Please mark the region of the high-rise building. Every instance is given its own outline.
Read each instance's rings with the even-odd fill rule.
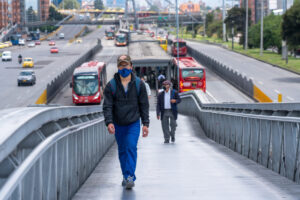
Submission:
[[[248,8],[251,9],[251,21],[255,23],[257,23],[261,18],[261,4],[262,0],[248,0]],[[269,13],[269,0],[263,0],[264,14],[264,16],[267,16]],[[245,9],[246,2],[245,0],[241,0],[240,3],[241,7],[244,7]]]
[[[248,7],[251,11],[251,20],[253,23],[257,21],[255,19],[256,13],[256,0],[248,0]],[[240,0],[240,7],[241,7],[245,8],[246,6],[246,1],[244,0]]]
[[[43,21],[47,21],[47,20],[49,16],[49,11],[50,1],[48,0],[39,0],[39,4],[40,16],[40,20]]]
[[[21,12],[20,8],[22,7],[20,7],[21,3],[20,0],[12,0],[10,5],[11,7],[12,13],[11,11],[12,20],[13,24],[20,24],[21,22]]]
[[[8,0],[1,0],[0,3],[0,28],[6,27],[7,26],[9,22],[8,11]]]

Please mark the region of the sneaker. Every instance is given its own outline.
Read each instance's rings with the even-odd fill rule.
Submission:
[[[126,181],[124,177],[122,183],[122,186],[125,186],[126,185]]]
[[[172,137],[171,140],[173,142],[175,142],[175,137]]]
[[[169,140],[165,139],[164,143],[169,143]]]
[[[133,178],[134,177],[128,176],[128,178],[126,180],[125,188],[128,189],[132,189],[135,185]]]

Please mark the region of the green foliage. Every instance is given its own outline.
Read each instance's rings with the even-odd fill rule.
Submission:
[[[63,19],[64,17],[61,13],[57,11],[55,7],[51,5],[49,8],[49,15],[48,20],[50,20],[59,21]]]
[[[80,5],[78,1],[76,0],[66,0],[62,1],[59,5],[59,8],[61,9],[65,8],[63,9],[79,9],[80,7]]]
[[[295,1],[294,5],[289,9],[287,11],[283,16],[282,31],[282,38],[287,40],[288,45],[295,47],[299,45],[300,45],[300,1],[298,0],[299,1]]]
[[[223,34],[222,33],[222,20],[217,20],[213,22],[214,23],[209,24],[206,32],[207,36],[210,37],[214,35],[215,34],[217,34],[218,37],[221,38]]]
[[[279,16],[272,14],[264,18],[264,30],[263,43],[263,47],[266,51],[266,49],[275,47],[278,49],[278,53],[280,53],[282,48],[281,35],[281,31],[280,29],[282,21],[282,16]],[[248,43],[250,48],[259,48],[260,46],[260,28],[261,26],[260,21],[259,23],[249,28],[249,36]]]
[[[96,9],[103,10],[104,8],[103,1],[101,0],[95,0],[94,3],[95,10]]]
[[[39,30],[44,33],[46,33],[46,29],[48,34],[49,33],[54,31],[59,27],[56,26],[41,26],[43,27],[39,27]]]
[[[207,14],[205,20],[205,28],[207,29],[209,24],[213,23],[214,19],[214,12],[211,12]]]
[[[245,23],[246,12],[244,8],[233,7],[233,8],[228,11],[228,14],[225,20],[227,27],[231,29],[232,27],[236,29],[238,32],[242,32],[244,31]],[[251,9],[249,9],[248,21],[249,25],[248,23],[249,27],[251,24]]]

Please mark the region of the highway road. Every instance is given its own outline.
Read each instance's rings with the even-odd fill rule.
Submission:
[[[229,67],[236,70],[240,73],[247,77],[252,79],[257,86],[272,99],[277,103],[277,94],[280,93],[283,95],[283,102],[300,102],[300,76],[296,74],[273,66],[248,57],[217,46],[211,45],[195,42],[188,41],[188,44],[199,51],[218,60]]]
[[[96,44],[98,38],[104,37],[104,27],[89,34],[83,38],[83,43],[79,44],[74,43],[70,44],[65,40],[57,40],[56,45],[60,51],[58,54],[50,54],[50,48],[47,41],[42,42],[42,45],[31,48],[25,47],[19,48],[15,48],[12,50],[13,60],[12,62],[0,62],[0,101],[0,109],[14,107],[26,106],[35,103],[38,98],[46,87],[47,84],[63,71],[81,55],[83,54]],[[37,80],[37,84],[33,86],[25,86],[17,87],[17,77],[22,67],[17,62],[17,55],[22,54],[23,58],[28,56],[33,58],[35,63],[34,70],[36,72]],[[74,32],[66,30],[65,34],[69,38],[68,34]],[[74,28],[70,26],[69,28],[73,30],[81,28]]]

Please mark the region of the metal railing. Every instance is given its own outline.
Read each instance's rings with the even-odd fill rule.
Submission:
[[[300,135],[300,104],[246,104],[202,104],[197,95],[193,92],[188,92],[181,95],[182,101],[178,107],[179,113],[195,117],[197,118],[202,128],[207,136],[217,142],[272,170],[285,177],[300,184],[300,159],[299,155],[300,147],[299,139]]]
[[[101,106],[90,106],[88,107],[32,107],[6,110],[1,111],[2,117],[1,125],[2,129],[0,145],[3,150],[0,154],[0,200],[11,199],[70,199],[84,182],[113,143],[115,138],[108,133],[105,125]]]

